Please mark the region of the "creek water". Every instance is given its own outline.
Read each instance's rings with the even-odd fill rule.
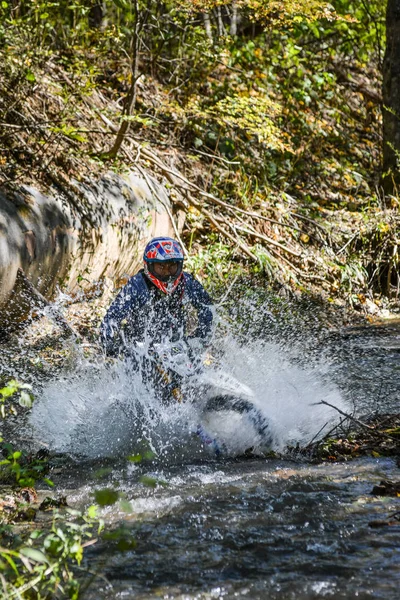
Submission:
[[[368,524],[400,510],[400,499],[373,497],[371,488],[383,479],[398,479],[398,468],[393,459],[379,458],[316,465],[266,457],[258,447],[259,454],[246,459],[241,455],[248,445],[248,431],[232,428],[233,443],[226,455],[219,459],[194,433],[200,417],[192,404],[178,404],[172,408],[163,406],[121,362],[111,365],[82,359],[73,371],[46,384],[32,414],[30,425],[38,442],[48,444],[52,450],[72,458],[52,475],[59,491],[67,494],[71,506],[83,507],[93,502],[93,490],[111,487],[118,490],[123,500],[100,511],[109,530],[117,529],[129,543],[120,551],[115,540],[103,541],[86,550],[85,566],[97,574],[83,596],[90,599],[137,598],[194,599],[225,598],[294,599],[330,598],[335,599],[364,598],[397,599],[400,594],[400,524],[376,529]],[[219,346],[223,371],[250,387],[270,424],[273,450],[283,451],[287,445],[302,444],[327,431],[337,420],[337,411],[319,403],[322,399],[341,409],[365,412],[398,410],[400,331],[398,325],[349,330],[312,348],[309,343],[257,342],[242,344],[225,335]],[[127,456],[138,453],[149,457],[141,462],[128,461]]]

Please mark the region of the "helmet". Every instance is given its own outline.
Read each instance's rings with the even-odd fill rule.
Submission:
[[[156,287],[166,294],[171,294],[176,288],[181,280],[184,257],[182,249],[179,243],[174,239],[167,237],[158,237],[151,240],[147,245],[144,251],[144,270],[145,274]],[[177,270],[173,273],[161,274],[155,271],[155,263],[169,264],[167,263],[177,263]]]

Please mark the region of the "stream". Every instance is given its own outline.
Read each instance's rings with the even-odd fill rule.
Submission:
[[[73,369],[46,383],[33,411],[29,427],[38,443],[48,445],[55,453],[53,477],[59,492],[67,495],[70,506],[82,508],[92,503],[94,489],[114,488],[123,500],[100,511],[108,530],[117,529],[129,543],[120,551],[113,540],[99,542],[86,550],[83,567],[97,573],[83,595],[89,599],[198,599],[225,598],[280,599],[347,598],[394,600],[400,596],[400,523],[380,528],[370,527],[370,522],[385,519],[400,509],[400,499],[374,496],[370,491],[383,479],[399,480],[399,470],[394,458],[360,458],[346,463],[311,464],[288,459],[268,458],[260,452],[247,458],[241,454],[248,442],[245,431],[234,430],[235,444],[227,455],[219,459],[201,442],[195,432],[198,415],[191,405],[180,404],[172,410],[161,405],[123,365],[80,359]],[[338,421],[335,409],[319,404],[322,399],[343,410],[356,409],[356,414],[398,411],[400,327],[396,322],[381,326],[348,329],[326,340],[324,350],[273,341],[256,341],[242,346],[232,337],[225,335],[221,352],[224,371],[251,388],[270,423],[275,452],[283,451],[289,445],[306,443]],[[136,452],[148,457],[140,462],[129,460]]]

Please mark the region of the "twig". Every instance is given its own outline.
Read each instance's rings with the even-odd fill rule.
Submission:
[[[230,161],[220,156],[200,151],[200,150],[193,148],[191,150],[201,155],[218,160],[226,164],[233,165],[239,165],[241,161]]]
[[[344,251],[352,241],[358,237],[359,233],[357,231],[345,244],[344,246],[337,251],[336,255],[338,255]]]
[[[319,402],[315,403],[316,405],[320,404],[328,406],[334,409],[341,414],[350,420],[374,434],[391,440],[398,441],[396,437],[390,435],[383,432],[378,431],[372,426],[370,426],[349,414],[343,411],[337,407],[327,402],[327,401],[322,400]]]
[[[314,436],[310,442],[309,442],[308,446],[311,446],[315,439],[318,438],[319,435],[328,424],[328,422],[326,422]]]
[[[239,238],[235,238],[220,225],[215,219],[214,215],[197,201],[193,197],[187,188],[176,182],[176,178],[183,180],[188,186],[201,191],[201,189],[187,180],[184,176],[177,172],[170,169],[165,165],[151,152],[141,146],[142,155],[151,162],[159,167],[167,179],[185,195],[187,201],[209,219],[209,220],[220,233],[232,241],[235,245],[239,245],[243,252],[253,260],[258,263],[260,262],[256,255],[253,254],[248,246]],[[132,140],[136,148],[140,145],[133,140]]]
[[[319,445],[325,440],[339,427],[344,423],[347,418],[348,417],[344,417],[344,418],[340,420],[340,422],[327,432],[321,440],[319,440],[317,445]],[[318,432],[309,443],[307,447],[311,446],[314,441],[325,427],[329,423],[326,423]]]
[[[252,231],[236,224],[234,224],[234,227],[246,233],[251,236],[261,239],[265,241],[269,244],[279,248],[295,257],[300,258],[302,255],[290,249],[262,234],[255,231]]]
[[[234,279],[221,299],[214,305],[217,307],[222,307],[225,301],[228,297],[231,291],[234,286],[240,275],[237,275]]]
[[[343,411],[334,405],[326,401],[322,400],[318,402],[313,404],[314,405],[318,405],[320,404],[328,406],[334,409],[342,415],[347,418],[351,420],[364,428],[365,428],[371,431],[375,431],[374,427],[368,425],[357,419],[351,415]]]
[[[330,239],[330,235],[329,233],[324,227],[314,220],[310,218],[300,214],[291,212],[291,215],[311,223],[312,224],[319,229]]]
[[[200,205],[193,197],[188,194],[187,197],[188,201],[211,221],[211,222],[220,233],[232,241],[235,245],[239,245],[243,252],[247,255],[253,260],[258,263],[260,262],[257,256],[252,253],[250,249],[241,239],[237,237],[235,238],[220,225],[212,214],[205,208]]]

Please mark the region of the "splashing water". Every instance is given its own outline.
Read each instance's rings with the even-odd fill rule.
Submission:
[[[203,444],[197,433],[199,425],[204,426],[211,436],[223,436],[225,454],[229,456],[239,455],[249,448],[262,450],[262,440],[255,441],[254,429],[249,421],[246,427],[242,418],[232,411],[221,411],[202,415],[196,402],[184,402],[166,406],[144,385],[139,374],[131,371],[123,361],[108,364],[100,360],[94,364],[81,362],[76,371],[48,384],[34,406],[30,420],[37,441],[49,445],[53,451],[79,455],[92,459],[109,456],[120,456],[149,450],[162,459],[181,460],[215,456],[212,445]],[[238,390],[247,385],[254,394],[254,402],[269,424],[269,448],[280,451],[290,444],[303,444],[314,438],[321,429],[328,431],[327,426],[337,420],[337,411],[326,406],[317,404],[322,399],[342,409],[347,407],[336,386],[327,382],[322,368],[314,367],[307,369],[297,365],[280,346],[271,343],[253,342],[241,347],[233,338],[226,337],[223,341],[222,356],[217,369],[209,374],[220,386],[225,376]]]

